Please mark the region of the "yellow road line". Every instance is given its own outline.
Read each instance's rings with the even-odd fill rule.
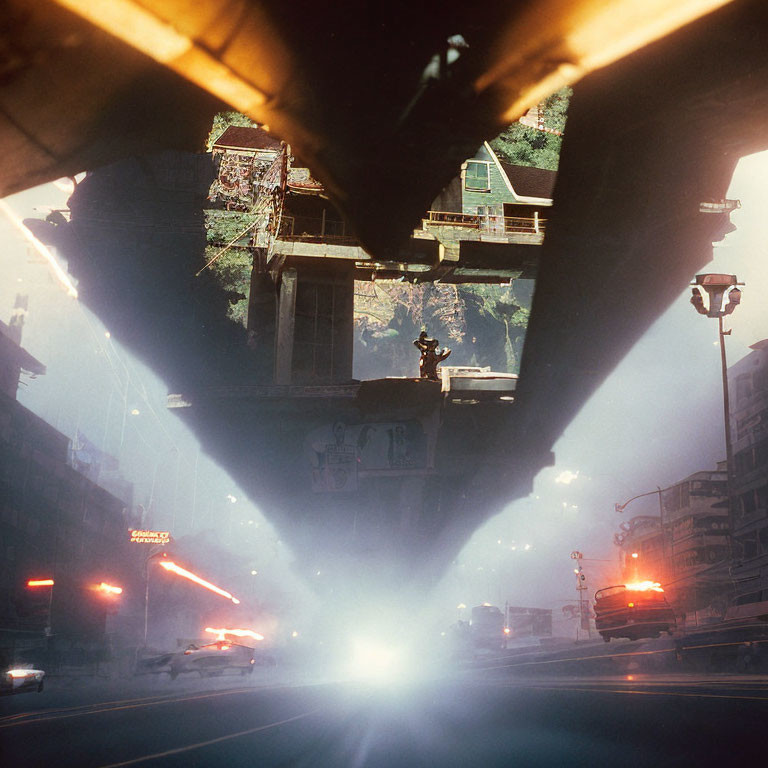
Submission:
[[[654,696],[669,696],[699,698],[708,698],[742,700],[759,701],[768,703],[768,696],[764,697],[736,695],[693,693],[667,692],[661,691],[645,691],[633,689],[582,688],[566,686],[543,686],[534,685],[530,686],[516,686],[527,690],[534,689],[556,691],[568,691],[598,693],[632,694]]]
[[[277,686],[268,688],[263,687],[232,689],[224,691],[210,692],[192,696],[167,698],[156,700],[125,700],[129,702],[137,701],[138,703],[113,702],[122,705],[106,707],[93,704],[91,709],[77,708],[81,711],[55,715],[51,717],[31,715],[27,720],[0,723],[0,729],[15,727],[31,724],[116,711],[153,706],[178,702],[183,702],[236,694],[261,692],[267,690],[274,690],[285,686]]]
[[[103,766],[100,768],[120,768],[150,760],[156,759],[197,749],[266,730],[303,719],[319,711],[319,708],[311,711],[283,720],[245,730],[208,740],[164,751],[143,756],[129,760]]]
[[[513,667],[538,665],[600,659],[608,659],[644,655],[650,655],[662,653],[671,653],[675,651],[675,647],[668,649],[663,649],[612,654],[605,654],[583,657],[573,657],[506,664],[489,667],[483,666],[471,667],[463,671],[477,671],[501,669]]]
[[[103,706],[117,704],[124,704],[136,702],[149,701],[155,699],[161,699],[175,696],[179,693],[170,693],[161,695],[124,700],[118,700],[102,702],[95,702],[92,704],[84,704],[76,706],[38,710],[28,712],[18,713],[0,718],[0,724],[13,720],[28,717],[44,716],[45,715],[84,709],[90,707]]]

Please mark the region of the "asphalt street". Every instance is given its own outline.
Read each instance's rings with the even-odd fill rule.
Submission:
[[[0,763],[5,766],[46,766],[86,768],[144,765],[153,767],[354,766],[605,766],[762,765],[765,761],[764,735],[768,708],[768,678],[737,676],[640,676],[517,679],[474,671],[452,678],[394,687],[335,683],[283,685],[260,682],[243,684],[244,678],[190,681],[181,686],[93,685],[77,689],[50,684],[44,693],[0,698]]]

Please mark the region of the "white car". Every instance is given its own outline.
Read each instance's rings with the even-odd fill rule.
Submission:
[[[170,673],[171,679],[175,679],[179,674],[189,672],[196,672],[202,677],[221,675],[224,671],[229,669],[240,670],[241,674],[252,673],[254,666],[254,649],[246,646],[228,641],[219,641],[201,646],[191,644],[182,652],[173,655],[170,662]]]
[[[35,691],[41,693],[44,688],[44,681],[45,671],[36,669],[14,668],[2,673],[0,677],[0,695],[9,695],[19,693]]]

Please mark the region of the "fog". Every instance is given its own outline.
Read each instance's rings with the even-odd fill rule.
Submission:
[[[675,482],[724,458],[719,354],[715,322],[694,313],[686,290],[659,318],[594,395],[555,446],[556,465],[538,474],[532,496],[514,503],[478,530],[448,571],[432,597],[435,615],[445,624],[456,620],[458,603],[470,606],[483,602],[553,608],[557,633],[573,634],[574,624],[563,620],[562,606],[576,597],[570,551],[581,550],[591,591],[617,580],[617,554],[611,539],[620,521],[613,504]],[[17,293],[29,296],[22,346],[47,366],[47,374],[34,380],[24,376],[18,400],[69,437],[84,435],[99,449],[119,459],[120,472],[133,483],[133,504],[145,508],[144,526],[169,529],[177,540],[206,532],[216,552],[229,551],[243,563],[235,585],[263,601],[291,605],[298,615],[310,594],[291,569],[292,553],[263,515],[220,466],[203,453],[195,436],[165,405],[167,385],[116,341],[101,321],[68,293],[5,216],[0,223],[4,247],[0,288],[0,315],[7,321]],[[744,158],[736,171],[728,197],[741,199],[743,208],[731,216],[737,230],[716,246],[714,261],[705,269],[735,273],[746,282],[742,304],[727,323],[734,330],[727,343],[730,364],[747,354],[749,345],[768,335],[768,311],[762,296],[768,285],[768,265],[763,250],[768,239],[768,222],[762,212],[768,200],[768,153]],[[66,207],[67,191],[51,183],[6,200],[19,217],[44,217],[48,210]],[[655,497],[635,501],[624,516],[655,512]],[[214,563],[199,562],[201,572]]]
[[[99,450],[119,460],[119,473],[134,486],[132,497],[123,499],[130,506],[143,508],[143,527],[167,530],[195,559],[187,565],[215,582],[217,571],[231,573],[232,563],[238,564],[233,583],[223,585],[236,594],[246,595],[249,603],[266,605],[270,612],[284,612],[287,605],[301,612],[308,591],[292,571],[293,555],[263,514],[220,466],[203,452],[195,435],[166,405],[168,386],[135,356],[122,347],[107,327],[58,281],[47,263],[25,240],[7,216],[0,216],[0,232],[4,245],[0,291],[0,318],[7,322],[17,294],[29,297],[21,345],[47,367],[46,375],[33,378],[23,373],[17,400],[73,440],[80,434]],[[5,199],[16,216],[44,218],[50,209],[64,209],[71,190],[57,181]],[[181,627],[167,623],[156,632],[158,642],[184,635]]]
[[[562,605],[577,598],[570,552],[582,551],[589,594],[618,580],[618,554],[612,540],[619,522],[637,514],[658,514],[658,500],[653,496],[633,502],[621,516],[614,511],[614,504],[674,483],[699,470],[715,469],[715,463],[724,459],[721,370],[716,321],[697,314],[690,304],[690,290],[686,290],[657,320],[590,399],[554,447],[555,465],[538,473],[532,496],[514,503],[479,529],[454,563],[437,591],[448,621],[457,619],[457,604],[476,605],[482,602],[552,608],[555,631],[574,636],[576,620],[563,621]],[[748,353],[750,345],[768,336],[768,258],[768,220],[764,214],[768,201],[768,152],[742,158],[734,174],[727,197],[741,200],[743,206],[730,217],[737,229],[715,246],[713,261],[701,271],[735,273],[745,284],[742,305],[725,321],[732,332],[726,343],[729,366]]]

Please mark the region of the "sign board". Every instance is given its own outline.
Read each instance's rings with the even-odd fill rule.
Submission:
[[[161,531],[138,529],[132,529],[130,532],[130,541],[133,543],[145,543],[165,545],[170,543],[170,531]]]

